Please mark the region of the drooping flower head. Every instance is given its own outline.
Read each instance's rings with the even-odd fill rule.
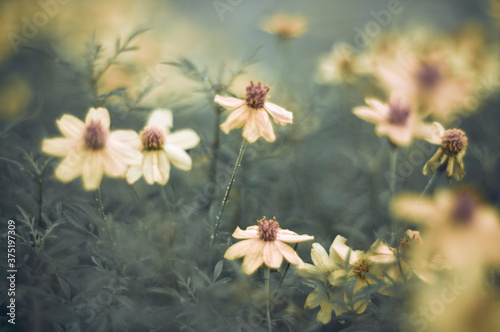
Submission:
[[[56,169],[55,174],[58,179],[64,182],[68,182],[81,175],[83,180],[85,190],[93,190],[99,187],[104,173],[109,176],[114,177],[124,176],[129,165],[140,165],[142,158],[140,151],[140,139],[136,132],[131,130],[124,130],[110,131],[110,119],[108,111],[103,108],[91,108],[87,115],[85,123],[71,115],[63,115],[57,124],[64,137],[62,138],[44,139],[42,149],[45,153],[65,158]]]
[[[293,114],[278,106],[272,103],[268,102],[270,88],[259,83],[255,84],[251,81],[249,86],[246,87],[246,93],[243,100],[230,97],[215,96],[214,101],[227,109],[234,111],[221,126],[221,129],[227,134],[233,129],[239,128],[243,127],[243,136],[248,142],[252,143],[256,141],[259,137],[263,137],[267,142],[274,142],[276,138],[268,113],[272,116],[275,122],[281,125],[291,124],[293,121]]]
[[[127,179],[129,183],[134,183],[143,175],[148,184],[158,183],[164,185],[168,182],[170,174],[170,163],[182,170],[189,171],[192,166],[192,162],[191,158],[185,151],[198,145],[200,139],[196,132],[190,129],[185,129],[170,133],[173,123],[172,113],[170,110],[158,109],[151,114],[147,124],[140,134],[142,146],[143,161],[142,166],[131,167],[127,173]]]
[[[465,174],[464,164],[462,160],[465,154],[468,143],[468,139],[465,133],[459,129],[453,129],[445,130],[441,124],[434,122],[433,125],[434,130],[430,131],[426,139],[429,142],[440,146],[440,147],[431,159],[424,165],[423,172],[424,175],[428,175],[429,169],[433,174],[439,166],[447,163],[447,170],[448,182],[452,176],[458,181],[462,180]]]
[[[275,269],[279,268],[284,257],[287,261],[301,269],[305,267],[304,263],[293,249],[283,242],[296,243],[314,239],[314,236],[304,235],[300,235],[288,230],[281,229],[275,218],[268,220],[264,216],[256,226],[250,226],[245,230],[241,230],[238,226],[233,235],[233,237],[246,240],[237,243],[228,248],[224,256],[227,259],[233,260],[241,257],[245,257],[242,265],[243,272],[250,275],[256,271],[262,264]]]

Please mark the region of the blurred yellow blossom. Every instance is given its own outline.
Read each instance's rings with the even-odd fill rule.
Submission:
[[[297,15],[293,15],[277,14],[267,19],[262,25],[262,30],[268,33],[276,35],[283,38],[294,38],[299,37],[306,33],[307,29],[307,22],[305,18],[301,16]]]

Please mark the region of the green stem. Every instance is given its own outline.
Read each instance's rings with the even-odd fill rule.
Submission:
[[[391,142],[389,142],[390,146],[389,148],[390,158],[390,184],[389,182],[391,195],[395,193],[396,180],[395,182],[398,151],[397,146],[395,145]]]
[[[428,192],[431,186],[437,177],[439,172],[440,173],[442,173],[438,170],[436,170],[431,177],[428,182],[421,194],[419,196],[419,200]]]
[[[108,221],[105,215],[102,200],[100,188],[99,186],[96,190],[95,194],[96,196],[96,201],[98,205],[98,208],[100,215],[104,222]]]
[[[248,144],[248,140],[244,139],[239,152],[233,172],[225,194],[222,202],[220,210],[216,218],[216,222],[213,231],[211,235],[210,248],[213,249],[220,224],[221,219],[226,205],[228,200],[229,195],[237,173],[241,164],[242,159],[245,151]]]
[[[265,290],[267,297],[266,310],[267,318],[268,332],[272,332],[271,320],[270,311],[270,268],[266,266],[265,265],[264,272],[265,286]]]

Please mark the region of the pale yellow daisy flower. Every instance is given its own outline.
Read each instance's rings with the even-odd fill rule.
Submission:
[[[353,108],[353,113],[358,117],[368,122],[376,124],[375,130],[378,136],[387,136],[395,145],[402,146],[409,146],[414,138],[423,138],[428,134],[430,125],[424,124],[406,99],[398,94],[393,94],[389,102],[385,104],[375,99],[367,98],[365,101],[369,107],[363,106]]]
[[[147,125],[140,134],[143,151],[143,161],[142,166],[138,166],[130,167],[127,173],[127,181],[131,184],[136,182],[142,175],[148,184],[158,183],[164,185],[168,182],[170,174],[170,163],[181,170],[188,171],[192,169],[192,160],[185,150],[193,148],[199,144],[200,139],[197,133],[193,130],[189,129],[185,129],[170,133],[173,124],[172,111],[160,109],[153,112],[150,116]]]
[[[84,189],[89,190],[94,190],[98,188],[104,174],[113,177],[120,177],[124,176],[129,165],[140,165],[142,158],[140,151],[140,140],[138,134],[131,130],[119,130],[110,132],[110,119],[108,111],[104,108],[91,108],[86,117],[85,123],[71,115],[64,115],[57,122],[59,129],[65,137],[59,138],[45,139],[42,144],[42,151],[48,154],[64,158],[55,171],[56,178],[64,182],[68,182],[82,175]]]
[[[251,81],[249,86],[247,86],[245,99],[242,100],[230,97],[215,96],[214,101],[225,108],[234,111],[220,127],[227,135],[231,130],[243,127],[243,137],[250,143],[255,142],[259,137],[263,137],[267,142],[274,142],[276,138],[268,114],[272,116],[275,122],[281,125],[291,124],[293,121],[293,114],[289,112],[277,105],[267,101],[269,94],[269,86],[263,86],[260,82],[256,85]]]
[[[301,269],[305,268],[304,263],[295,251],[283,242],[296,243],[315,239],[313,236],[305,235],[299,235],[291,231],[279,228],[279,225],[275,218],[268,220],[264,217],[258,221],[258,226],[250,226],[245,230],[241,230],[238,226],[233,235],[234,238],[246,240],[237,243],[228,248],[224,256],[226,259],[233,260],[241,257],[245,257],[242,265],[243,272],[249,275],[253,273],[263,264],[271,268],[276,269],[280,267],[284,256],[287,261]]]

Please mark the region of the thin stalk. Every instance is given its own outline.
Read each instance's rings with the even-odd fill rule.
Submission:
[[[440,173],[442,173],[438,170],[436,171],[435,171],[429,180],[427,184],[422,192],[419,196],[419,200],[428,192],[431,186],[437,177],[439,172]]]
[[[215,241],[218,231],[223,213],[233,184],[237,173],[241,164],[242,159],[245,151],[248,144],[248,140],[244,139],[241,146],[232,175],[222,202],[220,210],[216,218],[216,222],[211,237],[210,246],[213,250]]]
[[[279,288],[284,280],[287,274],[291,264],[289,261],[282,276],[279,282],[278,287]],[[299,243],[295,243],[293,250],[296,251],[297,248]]]
[[[96,196],[96,201],[98,205],[98,209],[102,219],[103,219],[104,222],[108,221],[105,215],[103,206],[101,194],[100,188],[99,186],[96,190],[95,194]]]
[[[398,151],[397,146],[396,146],[391,142],[389,142],[390,146],[389,145],[390,161],[390,183],[389,183],[391,195],[395,193],[396,180],[395,182],[396,174],[396,169],[397,163]]]
[[[217,165],[220,146],[220,131],[221,133],[220,127],[221,115],[223,111],[220,107],[216,107],[215,112],[216,110],[216,118],[214,132],[214,139],[212,155],[213,156],[212,161],[211,167],[209,175],[209,179],[216,189],[217,187],[216,183],[217,175]],[[211,197],[207,206],[208,209],[212,202],[214,197]]]
[[[271,320],[270,311],[270,268],[266,266],[265,265],[264,271],[265,287],[265,291],[267,296],[266,311],[267,318],[268,332],[272,332]]]

